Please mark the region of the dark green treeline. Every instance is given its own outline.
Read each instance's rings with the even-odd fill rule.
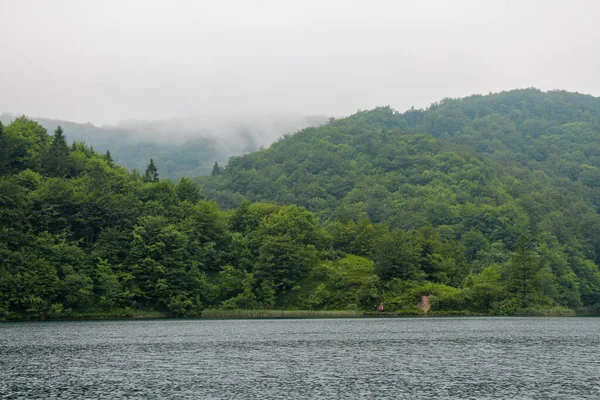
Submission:
[[[432,311],[487,313],[510,315],[559,307],[596,309],[600,303],[600,219],[596,211],[600,200],[600,179],[594,178],[600,167],[599,99],[560,92],[546,93],[530,90],[446,102],[401,114],[387,108],[364,112],[286,137],[268,149],[235,159],[211,176],[200,179],[202,190],[189,180],[159,180],[160,166],[151,161],[143,174],[114,165],[109,153],[100,155],[82,143],[68,144],[60,128],[51,136],[37,124],[22,116],[0,130],[0,318],[50,317],[125,311],[159,311],[175,316],[198,315],[205,308],[243,309],[274,308],[332,310],[368,310],[383,300],[387,310],[418,314],[417,303],[422,295],[431,295]]]

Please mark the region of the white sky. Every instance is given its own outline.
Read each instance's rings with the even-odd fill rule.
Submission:
[[[538,1],[530,0],[488,1],[446,0],[379,1],[367,0],[231,1],[67,0],[0,0],[0,111],[96,123],[113,123],[127,118],[156,119],[181,116],[278,113],[344,115],[386,104],[402,111],[410,106],[423,107],[443,98],[532,86],[544,89],[562,89],[600,95],[600,0]]]

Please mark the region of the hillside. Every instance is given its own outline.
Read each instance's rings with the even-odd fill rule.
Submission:
[[[239,116],[195,118],[178,118],[154,121],[126,121],[113,126],[98,126],[44,118],[33,119],[50,132],[60,125],[64,129],[67,140],[82,142],[102,153],[109,151],[116,164],[132,169],[143,170],[151,157],[160,169],[162,177],[176,181],[182,177],[191,177],[210,174],[215,161],[224,165],[230,156],[246,154],[269,144],[285,132],[295,132],[305,127],[324,123],[327,119],[321,116],[273,115],[260,117]],[[10,114],[0,114],[0,122],[7,125],[17,117]]]
[[[600,309],[600,219],[597,211],[600,187],[595,175],[600,166],[594,149],[600,142],[598,98],[563,92],[542,92],[531,89],[440,102],[427,109],[399,113],[387,107],[366,111],[282,138],[268,148],[232,159],[219,175],[197,178],[202,190],[186,179],[175,182],[159,179],[163,172],[150,163],[143,174],[117,166],[109,155],[97,153],[81,142],[69,146],[61,128],[51,135],[39,124],[22,116],[0,130],[0,318],[138,315],[145,313],[176,316],[199,315],[203,310],[268,309],[366,310],[383,301],[388,311],[412,314],[423,313],[417,306],[422,295],[430,295],[431,313],[562,314],[572,309],[590,312]]]
[[[600,98],[558,91],[545,93],[534,89],[527,89],[462,99],[447,99],[424,110],[412,110],[402,113],[386,108],[360,112],[348,118],[332,121],[321,128],[309,128],[279,141],[268,149],[241,157],[232,158],[221,176],[197,179],[206,195],[226,207],[236,206],[243,197],[253,201],[271,201],[304,206],[332,225],[358,223],[361,219],[405,231],[430,226],[443,238],[460,242],[465,248],[466,259],[476,271],[505,262],[510,251],[514,250],[519,235],[527,234],[534,238],[538,254],[543,248],[553,253],[544,263],[555,275],[559,269],[569,276],[593,275],[597,280],[597,266],[588,271],[589,263],[600,263],[600,221],[598,217],[600,165]],[[583,290],[586,285],[573,285]]]

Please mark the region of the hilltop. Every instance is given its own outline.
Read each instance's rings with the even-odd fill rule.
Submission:
[[[220,176],[197,178],[205,194],[225,207],[236,207],[242,199],[300,205],[313,212],[335,232],[350,238],[350,233],[344,231],[365,223],[385,226],[392,230],[409,231],[432,228],[435,237],[461,244],[470,271],[477,272],[508,262],[509,254],[516,249],[518,237],[524,234],[529,236],[553,286],[549,291],[568,297],[579,291],[588,291],[586,303],[597,303],[597,265],[600,260],[600,238],[598,210],[600,198],[600,98],[561,91],[542,92],[533,88],[459,99],[446,99],[424,110],[413,109],[400,113],[388,107],[366,111],[282,138],[267,149],[240,157],[233,157]],[[578,283],[576,276],[585,278],[586,284]]]
[[[573,93],[530,89],[441,101],[424,110],[396,111],[388,107],[365,111],[284,136],[267,148],[230,159],[226,166],[212,175],[194,179],[201,187],[184,178],[176,182],[159,178],[162,171],[150,162],[142,174],[117,165],[110,154],[99,154],[80,141],[69,145],[61,128],[51,135],[38,123],[22,116],[0,130],[0,318],[96,316],[139,314],[185,316],[199,315],[205,310],[297,309],[367,311],[383,300],[389,312],[422,314],[417,305],[422,296],[429,296],[431,312],[509,315],[532,314],[561,314],[576,310],[593,311],[600,308],[600,217],[600,99]]]

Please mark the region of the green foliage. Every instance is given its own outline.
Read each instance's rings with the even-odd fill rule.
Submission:
[[[200,194],[200,190],[198,186],[192,183],[189,179],[185,178],[181,178],[181,179],[177,185],[176,189],[177,195],[180,201],[188,201],[191,203],[197,203],[202,197]]]
[[[540,295],[541,280],[540,273],[540,266],[530,238],[525,235],[521,235],[518,240],[516,245],[516,249],[508,265],[508,272],[507,289],[519,298],[523,307],[530,301],[535,301],[536,297]]]
[[[497,303],[503,300],[504,296],[504,289],[501,278],[501,268],[497,265],[493,265],[488,267],[476,276],[471,275],[467,278],[464,291],[466,300],[468,304],[468,308],[475,311],[484,313],[488,312],[495,307]]]
[[[65,177],[70,176],[73,172],[73,163],[71,157],[71,153],[62,129],[59,125],[55,132],[51,142],[45,153],[42,155],[42,170],[45,175],[56,177]]]
[[[369,309],[375,304],[381,301],[381,282],[375,271],[373,262],[366,258],[352,255],[348,255],[338,260],[322,262],[314,268],[302,285],[306,288],[301,295],[303,305],[307,308],[316,309]]]
[[[257,279],[262,282],[269,280],[273,283],[275,290],[279,293],[293,288],[298,282],[303,277],[310,271],[315,259],[315,253],[314,246],[310,245],[305,245],[296,242],[288,235],[282,236],[265,236],[259,249],[257,262],[254,268],[254,272]]]
[[[37,123],[23,116],[16,119],[2,129],[1,139],[2,148],[1,153],[0,174],[11,173],[16,173],[27,168],[37,171],[40,169],[41,158],[49,138],[45,129]]]
[[[40,125],[23,116],[0,128],[0,318],[53,318],[82,315],[145,315],[198,316],[207,308],[233,311],[262,309],[367,310],[384,301],[386,310],[419,315],[421,296],[429,296],[432,313],[565,315],[567,309],[600,309],[600,186],[597,175],[600,168],[600,100],[589,96],[529,89],[461,99],[447,99],[426,109],[398,113],[388,107],[366,111],[285,137],[265,150],[232,159],[224,169],[215,162],[213,175],[197,179],[159,180],[153,157],[143,175],[117,166],[109,153],[100,155],[80,141],[68,146],[61,128],[50,137]]]
[[[392,231],[381,236],[378,241],[374,253],[374,259],[376,263],[378,274],[382,279],[387,280],[398,278],[405,280],[419,280],[425,278],[425,272],[419,268],[420,258],[420,249],[403,231]]]
[[[110,149],[111,159],[117,164],[133,170],[144,171],[151,157],[160,169],[161,178],[177,182],[183,177],[191,177],[210,174],[215,160],[221,165],[225,164],[229,156],[243,154],[258,150],[265,142],[287,132],[295,132],[300,127],[323,124],[327,119],[323,116],[287,116],[266,118],[252,118],[243,120],[230,116],[220,121],[203,118],[196,120],[181,119],[158,121],[147,123],[139,121],[109,126],[98,127],[88,123],[84,124],[40,118],[35,119],[39,125],[51,132],[59,125],[64,128],[68,141],[84,142],[102,154]],[[15,117],[7,114],[0,114],[0,121],[6,125]]]
[[[211,175],[214,176],[220,175],[222,174],[222,170],[217,161],[215,161],[215,162],[212,169]]]
[[[154,163],[154,160],[151,158],[146,168],[146,170],[144,176],[144,180],[147,182],[158,182],[159,178],[158,170]]]
[[[279,141],[266,150],[231,159],[220,177],[197,178],[208,198],[223,199],[222,206],[235,208],[240,203],[230,202],[238,195],[250,200],[303,206],[323,221],[332,251],[365,256],[374,259],[378,276],[385,282],[395,279],[436,282],[459,288],[463,287],[468,276],[476,276],[491,266],[501,266],[502,273],[498,284],[479,284],[469,288],[468,301],[478,303],[471,308],[483,313],[513,295],[522,303],[557,304],[573,307],[588,306],[598,303],[597,265],[600,261],[600,235],[597,211],[600,207],[600,185],[595,184],[600,164],[600,147],[597,133],[600,129],[600,100],[594,97],[557,91],[545,92],[527,89],[461,99],[446,99],[424,110],[410,110],[402,114],[388,108],[363,111],[344,119],[333,119],[321,128],[309,128]],[[525,232],[538,244],[539,261],[530,264],[517,241]],[[321,287],[318,298],[326,298],[329,288]],[[531,271],[532,279],[524,278]]]

